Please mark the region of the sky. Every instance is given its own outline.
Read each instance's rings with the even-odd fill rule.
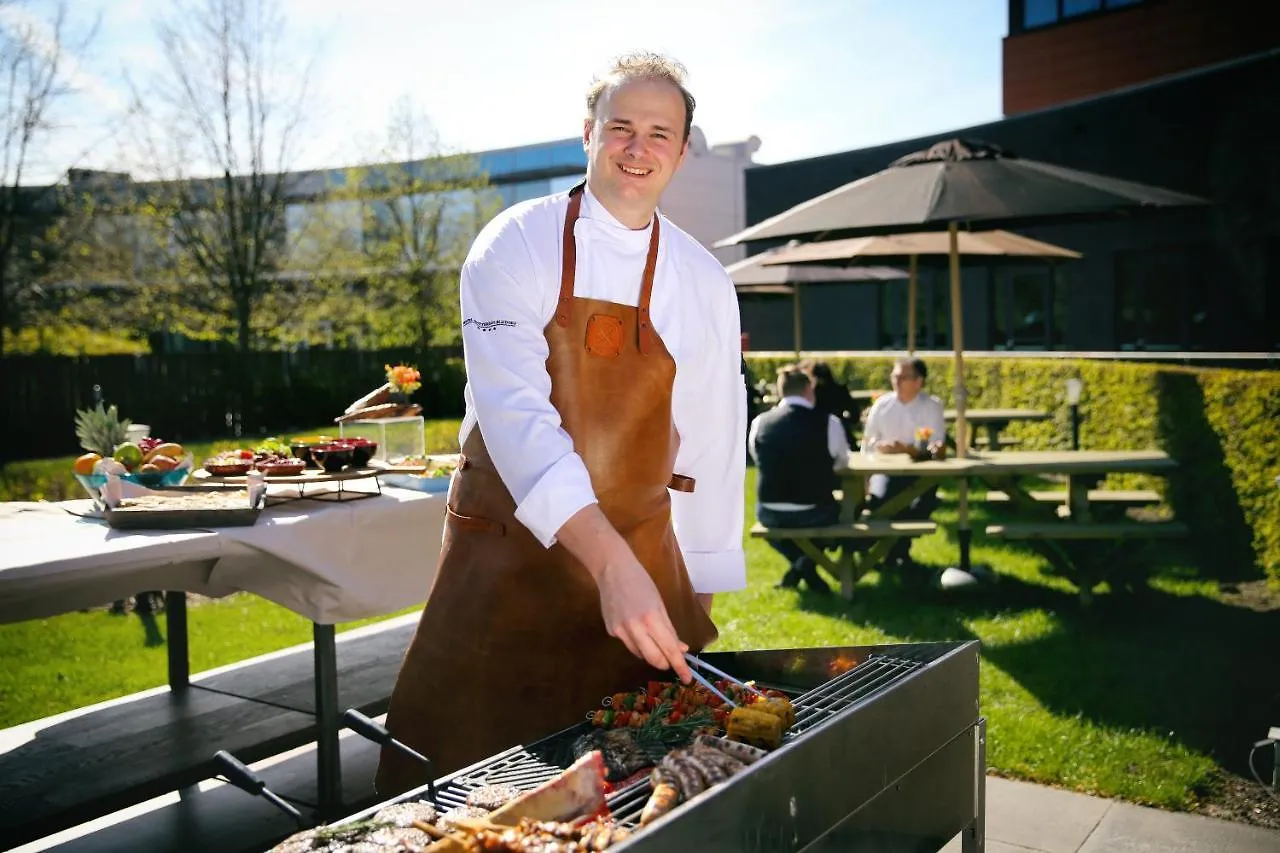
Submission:
[[[444,147],[475,151],[576,136],[581,132],[585,90],[593,74],[618,53],[636,49],[664,51],[689,69],[688,85],[698,102],[694,120],[712,144],[759,136],[758,163],[782,162],[956,129],[1001,117],[1001,40],[1007,32],[1006,1],[996,0],[659,0],[628,4],[575,0],[278,0],[288,24],[278,82],[292,86],[305,79],[309,95],[304,137],[289,166],[303,168],[348,165],[383,132],[394,102],[405,97],[429,117]],[[67,0],[68,26],[74,36],[93,35],[68,68],[74,93],[57,105],[56,126],[32,165],[31,182],[57,177],[68,165],[123,168],[131,145],[120,133],[129,98],[129,81],[143,90],[166,69],[154,22],[175,7],[172,0]],[[0,26],[17,14],[47,19],[57,0],[17,0],[0,10]]]

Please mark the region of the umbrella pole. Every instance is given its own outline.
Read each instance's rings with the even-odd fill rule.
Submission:
[[[958,458],[966,458],[969,442],[966,414],[966,392],[964,376],[961,289],[957,223],[953,221],[948,224],[951,316],[955,366],[956,447]],[[968,479],[961,475],[958,481],[958,537],[960,549],[960,570],[970,572],[970,544],[971,534],[968,515]]]
[[[915,349],[917,297],[918,256],[913,254],[909,258],[909,279],[908,302],[908,329],[907,346],[909,355],[914,355]]]
[[[798,282],[793,285],[793,340],[795,355],[798,360],[801,350],[801,311],[800,286]]]

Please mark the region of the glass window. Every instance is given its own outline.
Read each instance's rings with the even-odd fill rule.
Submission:
[[[1100,11],[1102,6],[1102,0],[1062,0],[1062,14],[1064,18]]]
[[[549,188],[549,192],[553,194],[561,192],[566,192],[584,180],[586,174],[577,174],[561,177],[553,178],[548,182]]]
[[[881,283],[879,328],[877,338],[878,346],[882,349],[905,349],[907,345],[907,313],[908,289],[904,282],[893,281]]]
[[[1142,0],[1105,0],[1105,5],[1107,9],[1112,9],[1135,5]]]
[[[1054,23],[1058,20],[1058,0],[1024,0],[1023,15],[1023,28],[1030,29]]]
[[[1194,326],[1200,333],[1207,321],[1207,312],[1202,300],[1194,300],[1199,304],[1192,306],[1190,298],[1193,259],[1190,252],[1181,248],[1157,249],[1118,253],[1116,260],[1116,281],[1117,339],[1122,349],[1176,349],[1185,347]]]

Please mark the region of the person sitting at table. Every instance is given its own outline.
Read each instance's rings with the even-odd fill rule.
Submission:
[[[869,410],[860,449],[864,453],[906,454],[917,460],[928,458],[941,459],[945,457],[946,422],[941,401],[923,390],[927,375],[927,367],[921,358],[901,358],[895,362],[891,375],[893,393],[881,395]],[[873,509],[883,504],[910,485],[914,478],[876,474],[869,477],[867,506]],[[927,520],[938,505],[935,486],[926,491],[894,517],[898,520]],[[903,538],[896,543],[886,558],[886,564],[910,565],[910,539]],[[928,430],[925,448],[921,449],[917,435]]]
[[[789,365],[779,370],[777,388],[780,401],[776,406],[753,419],[749,429],[749,447],[757,468],[757,519],[768,528],[823,527],[838,521],[839,509],[832,490],[839,484],[834,471],[846,465],[850,449],[843,427],[838,418],[816,408],[813,380],[796,365]],[[804,554],[795,540],[772,540],[768,543],[788,560],[789,567],[777,588],[796,588],[803,579],[810,590],[830,594],[830,588],[817,571],[815,560]]]

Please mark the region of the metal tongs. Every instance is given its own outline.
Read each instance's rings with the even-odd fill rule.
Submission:
[[[737,707],[737,704],[730,699],[713,685],[706,677],[697,672],[696,667],[701,667],[757,696],[764,697],[764,693],[746,683],[742,682],[711,664],[686,651],[684,658],[695,669],[691,670],[692,677],[731,707]]]

